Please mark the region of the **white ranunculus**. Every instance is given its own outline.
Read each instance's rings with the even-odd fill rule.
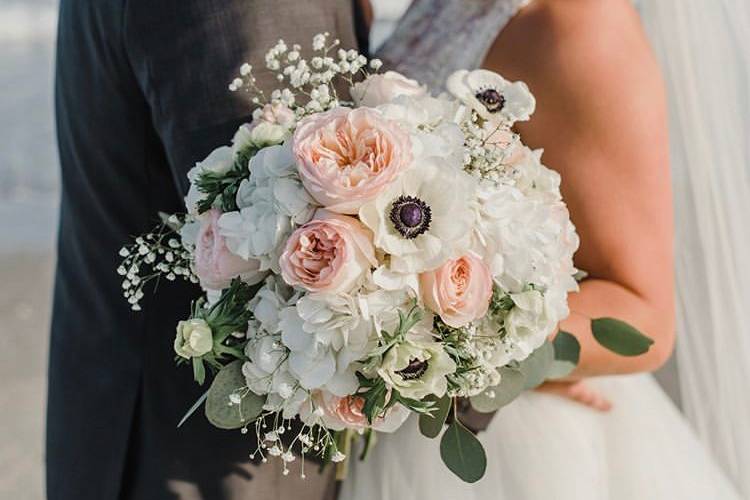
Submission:
[[[444,350],[441,344],[427,337],[419,337],[409,335],[406,341],[395,345],[386,353],[380,366],[377,371],[378,375],[385,381],[387,386],[396,390],[404,397],[416,399],[421,399],[431,394],[441,397],[447,392],[447,381],[446,376],[455,372],[456,368],[455,362]]]
[[[234,160],[234,153],[232,148],[228,146],[222,146],[215,149],[203,160],[197,163],[193,168],[188,171],[187,176],[190,183],[190,187],[185,200],[186,209],[190,215],[198,215],[198,210],[197,205],[205,196],[198,188],[196,183],[201,174],[210,173],[221,175],[226,174],[232,167]]]
[[[422,159],[405,172],[374,200],[362,206],[359,213],[361,221],[373,231],[375,246],[391,256],[390,269],[398,273],[417,273],[437,268],[448,259],[461,255],[469,246],[469,236],[475,224],[475,214],[470,205],[475,197],[476,183],[472,177],[441,158],[428,157]]]
[[[449,92],[470,108],[474,110],[483,118],[489,121],[511,125],[517,121],[524,121],[529,119],[535,108],[536,101],[524,82],[510,82],[495,72],[483,69],[473,71],[463,70],[456,71],[447,79],[446,86]]]
[[[356,83],[350,88],[350,93],[356,106],[376,107],[389,102],[399,96],[412,96],[419,97],[427,94],[427,88],[415,80],[407,78],[403,75],[394,71],[388,71],[382,74],[375,74],[371,75],[362,81]]]
[[[227,246],[231,252],[244,258],[254,258],[260,260],[262,270],[270,269],[279,273],[278,259],[284,243],[293,230],[295,226],[303,224],[311,218],[315,208],[314,203],[298,177],[289,144],[266,147],[257,153],[250,162],[251,176],[240,184],[237,195],[237,204],[240,210],[223,214],[219,220],[220,234],[225,237]]]

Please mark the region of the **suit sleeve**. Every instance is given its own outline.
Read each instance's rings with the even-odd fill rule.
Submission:
[[[327,31],[351,48],[356,46],[350,0],[335,0],[315,2],[301,2],[294,0],[163,0],[156,2],[129,0],[124,26],[125,41],[137,79],[151,109],[153,123],[162,141],[176,187],[184,196],[188,187],[186,172],[213,149],[230,141],[237,127],[250,119],[252,109],[247,93],[228,91],[228,84],[236,77],[243,62],[250,62],[260,72],[256,74],[260,88],[271,89],[277,86],[272,74],[263,70],[264,52],[281,37],[292,43],[308,44],[315,33]]]

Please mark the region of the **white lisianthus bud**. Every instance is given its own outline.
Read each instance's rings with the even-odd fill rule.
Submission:
[[[180,356],[187,359],[203,356],[212,350],[213,344],[213,338],[211,328],[203,319],[195,318],[188,320],[179,322],[177,328],[177,333],[174,344],[174,350]]]

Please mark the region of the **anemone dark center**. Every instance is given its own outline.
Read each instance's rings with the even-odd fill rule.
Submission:
[[[415,238],[429,229],[431,221],[431,209],[426,203],[418,198],[410,196],[399,196],[393,203],[390,213],[390,219],[397,231],[404,237],[408,239]]]
[[[486,89],[476,94],[475,96],[485,107],[489,112],[493,113],[501,111],[505,104],[505,99],[503,95],[495,89]]]
[[[395,373],[399,374],[404,380],[412,380],[419,379],[426,371],[428,367],[427,361],[423,361],[416,359],[411,359],[409,363],[405,368]]]

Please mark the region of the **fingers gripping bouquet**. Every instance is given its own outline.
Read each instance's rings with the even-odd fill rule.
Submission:
[[[441,438],[441,454],[449,468],[467,482],[481,478],[487,463],[480,442],[455,418],[456,398],[469,398],[478,411],[492,412],[550,376],[565,376],[577,363],[578,345],[572,335],[561,333],[549,342],[558,322],[568,315],[567,294],[577,288],[572,258],[579,241],[559,192],[560,176],[540,163],[541,152],[529,150],[512,130],[514,122],[530,118],[536,103],[525,85],[484,70],[455,72],[446,83],[449,93],[434,97],[420,84],[394,72],[378,73],[379,64],[318,34],[310,61],[301,56],[299,47],[280,42],[266,54],[266,66],[283,86],[267,98],[256,86],[252,67],[244,64],[229,90],[248,93],[256,108],[253,123],[239,127],[230,146],[219,147],[189,172],[190,187],[184,215],[170,215],[155,233],[142,236],[122,250],[125,295],[136,310],[146,283],[160,276],[197,281],[206,294],[192,306],[191,316],[178,324],[174,347],[179,363],[191,363],[197,383],[204,384],[207,371],[216,374],[208,391],[189,413],[204,404],[207,417],[216,427],[257,432],[258,457],[278,456],[286,465],[298,456],[318,455],[336,463],[347,458],[352,436],[362,436],[369,446],[375,432],[393,432],[415,412],[424,435]],[[615,320],[602,319],[604,341],[628,328]],[[295,418],[304,424],[292,441],[280,439]],[[344,81],[354,101],[343,101],[336,91]],[[633,333],[632,337],[647,350],[648,340]]]

